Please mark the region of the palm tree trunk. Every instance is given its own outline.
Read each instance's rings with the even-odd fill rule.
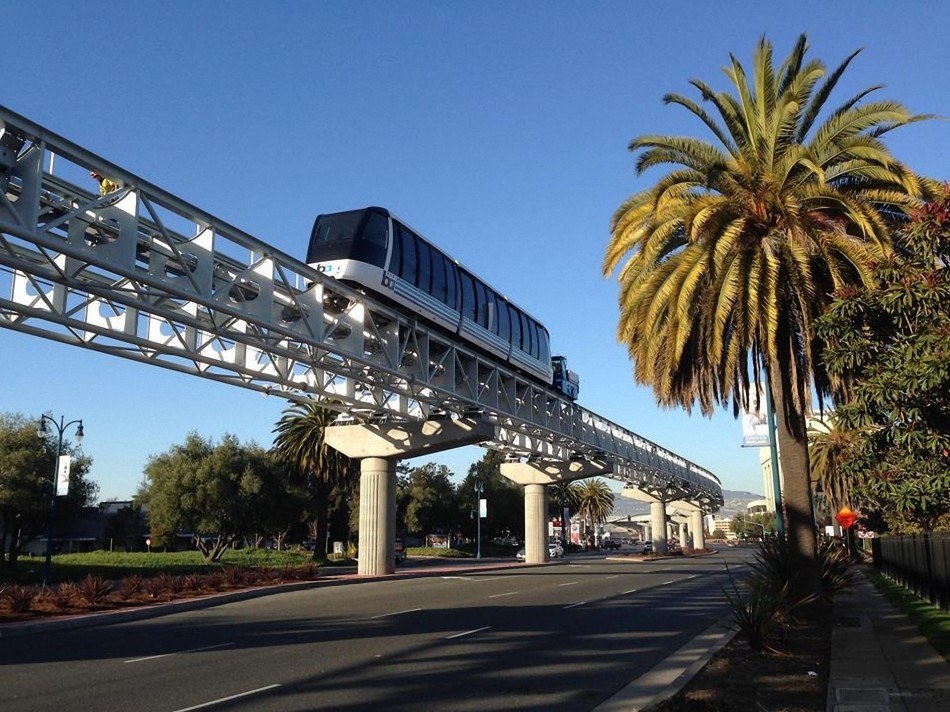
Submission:
[[[797,596],[820,593],[819,571],[817,561],[816,535],[809,465],[808,441],[803,422],[798,429],[803,435],[798,438],[790,426],[785,411],[785,397],[778,379],[774,379],[772,389],[776,412],[776,429],[778,438],[780,466],[782,478],[785,532],[798,574],[791,583],[792,593]]]
[[[312,496],[315,537],[312,559],[317,561],[326,559],[328,555],[327,544],[329,525],[329,485],[324,479],[317,479],[312,485]]]

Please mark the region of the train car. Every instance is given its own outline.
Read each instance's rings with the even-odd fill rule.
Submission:
[[[318,215],[314,223],[307,254],[307,263],[322,273],[368,291],[413,312],[432,324],[455,335],[465,342],[509,364],[515,369],[540,381],[572,400],[578,397],[580,379],[567,368],[563,357],[551,356],[549,333],[543,325],[384,208],[369,207],[362,209]]]

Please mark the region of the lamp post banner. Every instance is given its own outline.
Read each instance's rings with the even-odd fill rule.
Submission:
[[[761,410],[755,411],[745,410],[741,418],[742,432],[742,447],[768,447],[770,443],[769,431],[766,413]]]
[[[68,494],[71,459],[70,455],[60,455],[58,459],[57,470],[56,494],[60,496],[64,496]]]

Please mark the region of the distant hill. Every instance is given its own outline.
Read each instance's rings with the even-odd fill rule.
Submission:
[[[765,499],[764,495],[741,491],[723,490],[724,504],[720,511],[723,516],[729,517],[740,512],[744,512],[751,501]],[[614,501],[614,508],[611,518],[644,514],[649,512],[649,504],[635,500],[624,498],[618,495]]]

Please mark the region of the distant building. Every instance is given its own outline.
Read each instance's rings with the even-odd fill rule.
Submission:
[[[774,509],[769,508],[769,499],[761,499],[759,500],[755,500],[748,503],[746,509],[748,515],[763,514],[771,513]]]

